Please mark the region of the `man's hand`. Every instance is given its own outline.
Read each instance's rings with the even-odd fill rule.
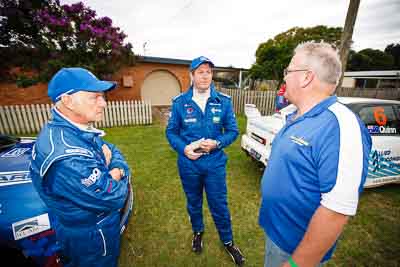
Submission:
[[[206,139],[200,143],[200,147],[204,152],[209,153],[217,147],[217,141],[212,139]]]
[[[186,146],[184,150],[184,154],[190,159],[192,160],[196,160],[204,154],[202,153],[198,153],[194,152],[194,147],[190,144]]]
[[[103,144],[102,149],[104,155],[106,160],[106,166],[108,166],[110,164],[112,156],[112,153],[108,146],[105,144]]]
[[[292,255],[293,261],[299,266],[316,266],[327,252],[333,245],[338,238],[348,220],[348,216],[343,214],[338,213],[321,205],[315,212],[309,224],[306,232],[302,240]],[[289,266],[288,262],[285,262],[281,267]]]
[[[119,181],[120,181],[120,180],[123,176],[123,175],[120,169],[118,168],[114,168],[110,171],[109,172],[109,173],[112,177],[114,180]]]

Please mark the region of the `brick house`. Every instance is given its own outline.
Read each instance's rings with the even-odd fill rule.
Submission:
[[[154,57],[142,56],[138,56],[134,66],[123,68],[113,75],[112,79],[118,83],[118,88],[107,93],[107,100],[146,100],[151,102],[153,106],[169,106],[173,97],[187,90],[190,85],[190,78],[188,68],[191,61],[179,59]],[[18,88],[15,83],[4,83],[0,85],[0,105],[33,104],[49,103],[51,102],[47,94],[47,84],[39,84],[26,88]],[[225,73],[229,73],[237,78],[239,86],[243,69],[228,67],[216,67],[214,72]]]

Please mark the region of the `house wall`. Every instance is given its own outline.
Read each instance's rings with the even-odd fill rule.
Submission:
[[[344,87],[353,88],[355,87],[356,80],[354,78],[348,77],[344,77],[342,82],[342,86]]]
[[[176,64],[165,64],[157,63],[137,62],[135,66],[122,68],[121,70],[114,74],[112,79],[118,83],[118,88],[107,93],[107,99],[112,100],[141,100],[141,88],[146,77],[153,72],[159,70],[167,71],[174,76],[175,76],[179,83],[181,91],[186,91],[190,84],[190,78],[188,70],[188,66]],[[47,84],[42,83],[26,88],[18,88],[15,83],[0,83],[0,105],[34,104],[47,103],[51,103],[50,99],[47,95]],[[133,79],[133,87],[123,87],[122,82],[123,76],[131,76]],[[162,93],[162,88],[160,88],[160,93]]]

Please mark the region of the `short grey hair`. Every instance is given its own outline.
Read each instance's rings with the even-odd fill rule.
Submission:
[[[301,43],[295,48],[294,53],[303,55],[303,63],[304,67],[311,68],[315,72],[317,77],[323,82],[331,84],[337,85],[340,79],[342,72],[342,66],[340,58],[337,49],[328,43],[324,42],[317,42],[311,41],[309,42]]]

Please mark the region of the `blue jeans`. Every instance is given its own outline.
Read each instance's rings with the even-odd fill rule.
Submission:
[[[280,267],[284,262],[288,261],[288,260],[291,255],[287,253],[278,247],[268,236],[269,235],[265,235],[266,237],[265,254],[264,267]],[[316,265],[319,267],[323,266],[323,263],[318,264],[320,265]]]

